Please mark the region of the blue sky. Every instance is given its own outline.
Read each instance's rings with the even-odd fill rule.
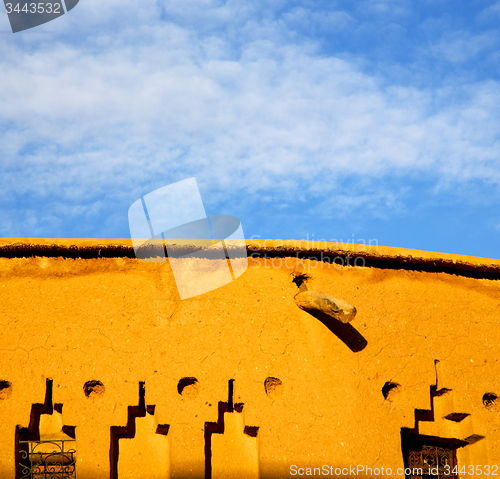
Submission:
[[[25,32],[11,33],[5,9],[0,9],[0,237],[129,237],[127,209],[140,197],[161,186],[196,176],[207,213],[240,217],[246,237],[374,242],[383,245],[500,258],[500,2],[493,0],[457,1],[439,0],[308,1],[124,0],[82,0],[74,9],[58,19]]]

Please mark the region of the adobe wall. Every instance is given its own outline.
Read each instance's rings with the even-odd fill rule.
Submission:
[[[150,263],[127,257],[73,258],[39,256],[0,258],[0,404],[0,478],[16,478],[16,427],[27,428],[35,416],[41,436],[59,438],[62,425],[74,426],[78,479],[139,478],[206,478],[207,458],[212,477],[285,478],[307,473],[307,468],[363,466],[356,475],[340,473],[339,477],[375,477],[366,468],[392,470],[377,476],[404,478],[395,471],[404,466],[401,442],[402,428],[415,429],[417,412],[418,434],[467,442],[456,451],[459,465],[500,465],[500,408],[493,395],[500,395],[499,330],[500,292],[497,261],[390,249],[352,249],[352,255],[369,252],[373,258],[400,258],[401,268],[375,266],[353,267],[275,253],[276,243],[271,243],[270,258],[264,258],[264,243],[253,242],[248,270],[236,280],[209,293],[180,301],[169,263]],[[355,320],[346,325],[299,310],[293,297],[300,291],[293,279],[299,273],[307,274],[306,288],[335,296],[357,307]],[[62,410],[33,415],[34,403],[43,412],[49,382],[54,404],[62,404]],[[457,266],[453,271],[431,270],[436,261]],[[79,243],[75,240],[51,240],[64,245]],[[201,268],[211,268],[210,260],[199,260]],[[83,244],[105,244],[105,240],[89,240]],[[418,266],[418,257],[428,266]],[[141,415],[141,400],[146,412]],[[476,477],[490,477],[483,472]]]

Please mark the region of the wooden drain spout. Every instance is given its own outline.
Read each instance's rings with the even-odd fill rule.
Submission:
[[[294,298],[297,305],[300,309],[307,311],[315,310],[320,311],[333,318],[343,323],[348,323],[353,320],[357,312],[355,307],[340,299],[315,291],[304,291],[298,293]]]

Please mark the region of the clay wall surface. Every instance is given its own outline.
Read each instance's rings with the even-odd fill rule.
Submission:
[[[75,449],[77,479],[140,478],[249,478],[324,477],[328,469],[333,477],[406,477],[396,472],[404,466],[403,445],[430,437],[455,451],[458,466],[475,467],[459,477],[494,477],[500,474],[500,402],[495,399],[500,393],[500,261],[386,248],[326,245],[313,249],[297,243],[284,249],[276,242],[249,242],[249,267],[242,276],[218,289],[180,301],[169,262],[146,262],[135,259],[126,240],[2,240],[0,256],[0,479],[23,477],[19,463],[20,441],[64,440]],[[294,297],[303,290],[321,292],[353,305],[357,312],[351,323],[342,323],[320,313],[299,309]],[[366,259],[355,266],[330,262],[317,255],[322,252]],[[96,246],[126,245],[105,257],[94,256]],[[67,253],[44,251],[51,242],[62,246]],[[211,259],[200,259],[198,268],[211,270]],[[35,256],[26,248],[39,247]],[[84,247],[94,248],[79,256]]]

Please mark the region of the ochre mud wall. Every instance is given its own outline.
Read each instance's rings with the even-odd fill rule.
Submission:
[[[428,254],[425,268],[409,256],[424,258],[424,253],[382,248],[384,259],[398,257],[401,268],[376,267],[377,252],[372,248],[370,266],[353,267],[269,252],[264,258],[264,243],[254,243],[248,269],[239,279],[206,294],[180,301],[169,263],[150,263],[127,257],[92,258],[16,255],[0,258],[0,478],[23,477],[19,461],[25,443],[47,440],[60,441],[74,449],[78,479],[125,478],[279,478],[306,475],[309,468],[346,468],[338,477],[405,477],[397,474],[414,443],[431,438],[455,453],[458,466],[491,466],[463,477],[494,477],[492,466],[500,464],[500,415],[499,312],[498,261]],[[294,299],[300,287],[337,297],[356,307],[356,317],[348,325],[298,308]],[[75,240],[51,240],[63,245],[78,244]],[[442,272],[443,263],[463,266]],[[210,260],[200,260],[200,268],[210,268]],[[442,265],[433,271],[433,259]]]

